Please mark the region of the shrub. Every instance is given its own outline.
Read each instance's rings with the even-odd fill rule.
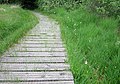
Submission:
[[[39,7],[39,9],[43,10],[48,11],[55,8],[60,7],[62,7],[68,10],[70,9],[74,9],[79,6],[79,4],[83,3],[80,1],[82,0],[38,0],[37,3]]]
[[[91,10],[95,12],[100,15],[105,16],[113,16],[117,18],[119,15],[120,17],[120,5],[119,7],[120,1],[118,0],[89,0],[87,3],[87,5],[90,9]]]

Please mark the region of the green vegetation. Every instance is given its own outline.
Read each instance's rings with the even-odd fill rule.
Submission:
[[[0,3],[14,3],[21,4],[21,5],[23,8],[34,9],[38,7],[41,11],[42,10],[48,11],[57,7],[62,7],[68,10],[72,10],[70,9],[74,10],[79,7],[81,6],[79,5],[84,5],[87,10],[89,10],[100,15],[105,16],[113,16],[120,19],[120,0],[0,0]]]
[[[113,16],[117,18],[120,18],[120,0],[88,0],[87,7],[88,5],[89,10],[90,10],[100,15],[105,16]]]
[[[120,18],[119,5],[120,1],[116,0],[37,0],[39,1],[38,6],[39,6],[39,10],[51,16],[56,19],[60,23],[61,27],[62,37],[66,44],[67,51],[69,56],[69,62],[71,66],[71,69],[73,73],[75,80],[75,84],[119,84],[120,82],[120,63],[119,65],[120,59],[120,28],[118,27],[120,24],[119,25]]]
[[[53,9],[57,7],[58,9],[58,7],[62,7],[66,9],[67,10],[75,9],[79,7],[79,5],[83,2],[80,0],[38,0],[37,3],[40,10],[45,11],[51,11],[49,10]]]
[[[59,8],[57,7],[62,7],[68,10],[68,11],[72,9],[72,10],[76,10],[78,8],[82,5],[88,10],[93,12],[99,15],[104,16],[113,16],[120,19],[120,7],[119,3],[120,5],[120,0],[36,0],[36,1],[38,5],[40,10],[49,11],[52,9],[57,8],[55,7]]]
[[[36,17],[29,11],[21,9],[19,6],[15,5],[0,5],[0,54],[1,54],[14,43],[17,42],[20,37],[21,37],[30,29],[38,22]]]
[[[62,37],[64,41],[66,44],[67,51],[69,56],[69,62],[71,66],[71,69],[73,73],[75,80],[75,84],[119,84],[120,82],[120,63],[119,65],[120,59],[120,38],[118,34],[118,20],[117,20],[113,18],[102,18],[97,16],[97,15],[90,13],[87,11],[82,7],[73,11],[69,11],[69,12],[63,8],[55,8],[47,12],[45,10],[44,12],[51,16],[51,17],[56,19],[60,23],[61,27]]]
[[[120,82],[120,31],[119,25],[120,19],[120,10],[119,3],[120,5],[120,0],[35,0],[35,5],[37,5],[39,10],[49,15],[60,23],[61,27],[62,37],[66,44],[67,51],[69,56],[69,62],[71,66],[71,69],[73,73],[75,80],[75,84],[119,84]],[[5,47],[1,48],[0,53],[1,51],[3,52],[6,47],[11,40],[9,35],[9,37],[5,37],[5,45],[3,42],[1,46],[6,45]],[[24,0],[14,0],[12,1],[18,3],[23,3]],[[28,21],[27,23],[29,22],[29,18],[24,17],[24,21]],[[27,5],[28,9],[30,5],[28,3],[23,5]],[[6,38],[10,39],[9,41],[6,41]],[[32,0],[25,0],[27,1],[33,2],[32,1]],[[3,34],[2,36],[6,35],[8,36],[8,34]],[[9,29],[9,27],[5,28],[3,29]],[[11,1],[9,0],[2,0],[5,1]],[[4,40],[3,37],[0,38]],[[12,2],[8,2],[8,3],[12,3]],[[17,35],[15,36],[19,36],[21,35]],[[22,19],[18,20],[21,21],[21,20]],[[1,22],[0,25],[1,27]],[[17,34],[19,33],[14,33]]]
[[[120,82],[120,63],[119,65],[120,59],[120,40],[117,35],[117,25],[118,25],[117,21],[111,18],[104,18],[102,19],[94,15],[89,13],[82,9],[78,9],[74,11],[68,12],[66,10],[62,9],[55,9],[51,11],[56,14],[51,15],[58,20],[61,24],[61,30],[63,39],[65,42],[67,47],[67,51],[69,56],[69,61],[71,65],[71,69],[74,75],[75,79],[75,84],[116,84]]]

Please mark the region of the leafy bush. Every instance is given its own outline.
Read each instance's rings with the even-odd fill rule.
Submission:
[[[37,0],[37,3],[39,7],[39,9],[46,11],[50,11],[52,9],[57,7],[61,7],[67,9],[67,10],[71,9],[75,9],[79,7],[80,7],[81,4],[89,10],[93,11],[93,12],[98,14],[102,16],[113,16],[117,18],[120,16],[120,8],[119,3],[120,5],[120,0]]]
[[[37,3],[38,3],[39,9],[47,11],[49,11],[54,8],[61,7],[62,7],[68,10],[71,9],[73,9],[79,6],[79,4],[83,3],[80,1],[82,0],[38,0]]]
[[[87,4],[90,9],[91,10],[97,13],[98,14],[105,16],[112,16],[116,17],[120,16],[120,0],[89,0],[87,3]]]
[[[34,9],[38,7],[39,7],[40,10],[49,11],[54,8],[60,7],[64,8],[68,10],[72,9],[73,10],[79,7],[80,7],[81,3],[83,5],[90,10],[100,15],[105,16],[113,16],[117,18],[119,18],[120,14],[120,7],[119,3],[120,5],[120,0],[1,0],[0,3],[4,2],[5,3],[18,3],[23,4],[21,5],[25,8]]]

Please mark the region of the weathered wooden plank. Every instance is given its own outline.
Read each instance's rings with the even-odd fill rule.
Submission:
[[[60,41],[47,41],[35,40],[26,40],[28,41],[23,41],[20,43],[32,44],[50,44],[55,45],[53,44],[62,45],[62,42]]]
[[[42,32],[37,31],[33,32],[33,31],[29,33],[31,34],[35,34],[33,35],[38,34],[48,33],[47,34],[49,33],[53,35],[60,35],[60,33],[58,32],[53,32],[41,31]]]
[[[60,80],[65,81],[69,80],[69,81],[73,80],[72,74],[70,72],[66,71],[57,72],[53,71],[55,72],[0,72],[0,81],[6,81],[4,80],[14,81],[18,81],[16,80],[23,81],[35,81],[33,80],[38,81],[62,81]]]
[[[59,32],[61,30],[57,28],[53,30],[52,29],[54,28],[50,27],[52,28],[48,27],[50,28],[45,28],[37,29],[39,28],[34,29],[31,31],[30,32],[52,32],[50,33],[55,32]],[[50,31],[50,30],[51,30],[52,31]]]
[[[34,33],[36,32],[32,33],[29,33],[28,36],[41,36],[41,34],[46,34],[50,36],[60,36],[60,34],[58,33],[48,33],[44,32],[36,33],[38,32]]]
[[[65,48],[21,48],[17,47],[17,48],[11,50],[14,51],[18,51],[22,52],[20,51],[25,52],[26,51],[31,52],[29,51],[34,52],[39,52],[37,51],[42,52],[64,52],[65,50]]]
[[[53,36],[43,35],[39,35],[41,36],[25,36],[24,39],[62,39],[60,37],[55,35]]]
[[[72,81],[43,81],[39,82],[41,81],[36,82],[32,81],[34,82],[21,82],[17,81],[19,82],[0,82],[0,84],[74,84],[74,82]]]
[[[59,28],[56,28],[55,30],[53,27],[48,27],[48,28],[40,28],[39,30],[38,28],[34,28],[34,29],[32,29],[32,31],[29,32],[36,32],[36,31],[39,32],[42,31],[42,32],[51,32],[51,31],[57,32],[58,31],[58,32],[61,30]],[[50,29],[51,31],[49,31]],[[41,25],[40,25],[41,26]],[[53,29],[54,29],[54,30]]]
[[[60,63],[65,62],[66,58],[67,57],[2,57],[0,60],[1,63],[5,62],[8,63],[6,62],[11,63],[49,63],[47,62],[54,63]]]
[[[63,40],[59,39],[21,39],[22,41],[26,40],[24,41],[44,41],[45,42],[47,41],[50,42],[48,41],[59,42]]]
[[[30,48],[63,48],[63,45],[57,44],[20,44],[15,46],[22,47],[24,47],[27,48],[25,47]]]
[[[15,52],[66,52],[65,49],[66,48],[30,48],[16,47],[11,47],[9,50],[4,53],[4,57],[5,56],[10,53]]]
[[[0,63],[0,70],[4,71],[5,70],[11,71],[12,70],[26,70],[24,71],[29,70],[35,70],[33,71],[40,70],[38,71],[42,70],[46,71],[47,70],[68,70],[69,69],[69,65],[64,63],[48,63],[34,64],[29,64],[25,63],[27,64],[13,63]]]
[[[52,34],[59,34],[57,33],[58,31],[59,30],[55,31],[57,30],[47,29],[45,30],[40,30],[36,31],[38,30],[34,30],[28,33],[31,35],[32,34],[37,34],[35,33],[39,34],[44,33],[48,33],[48,32]]]
[[[40,34],[35,35],[33,34],[29,34],[26,36],[37,36],[50,37],[55,37],[53,36],[57,37],[61,37],[60,33],[59,35],[50,34],[46,33],[42,33]]]
[[[66,56],[66,53],[64,52],[10,52],[12,53],[8,53],[4,56]]]

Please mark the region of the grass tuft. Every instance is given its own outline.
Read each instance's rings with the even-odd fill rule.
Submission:
[[[18,39],[22,37],[27,31],[35,26],[35,23],[36,25],[38,21],[37,19],[31,12],[27,10],[23,10],[23,9],[16,5],[0,5],[0,54],[1,54],[7,50],[5,49],[7,49],[14,43],[18,41]]]

